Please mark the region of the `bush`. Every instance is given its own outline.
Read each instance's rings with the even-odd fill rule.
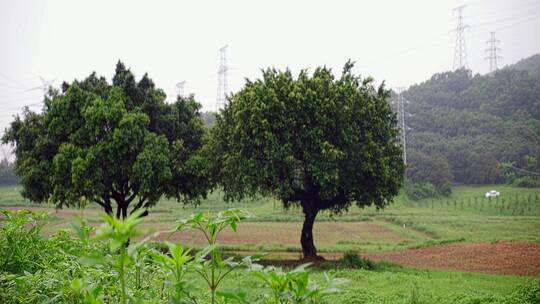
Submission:
[[[409,185],[405,186],[405,191],[408,198],[414,200],[419,200],[432,197],[436,197],[438,196],[438,192],[436,188],[433,184],[429,183],[417,183]]]
[[[438,187],[437,188],[438,193],[442,196],[448,197],[451,195],[452,191],[452,186],[450,182],[447,182]]]
[[[521,177],[514,180],[513,183],[515,186],[529,188],[540,188],[540,181],[539,179],[535,179],[529,176],[524,176],[526,177]]]
[[[528,284],[522,285],[515,289],[507,298],[503,303],[508,304],[527,304],[540,303],[540,279],[536,279],[529,282]]]
[[[366,258],[364,258],[360,256],[355,252],[346,252],[343,256],[339,261],[339,265],[343,267],[349,268],[360,269],[372,270],[376,269],[376,264],[372,261]]]
[[[449,183],[445,183],[438,187],[428,182],[422,183],[417,183],[406,185],[405,192],[408,198],[414,200],[419,200],[427,198],[432,198],[442,196],[450,196],[452,191],[451,184]]]

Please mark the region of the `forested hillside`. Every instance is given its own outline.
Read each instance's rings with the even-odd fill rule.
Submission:
[[[540,55],[536,55],[487,75],[474,75],[468,70],[460,70],[435,74],[426,82],[411,86],[403,95],[409,102],[405,106],[408,113],[405,119],[408,126],[407,142],[408,154],[408,179],[413,182],[430,182],[438,187],[449,181],[464,184],[478,184],[512,182],[531,186],[538,182],[538,175],[533,174],[540,171]]]

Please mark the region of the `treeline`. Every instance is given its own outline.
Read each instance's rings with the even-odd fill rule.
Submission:
[[[482,184],[511,182],[525,186],[540,186],[540,181],[535,173],[540,171],[540,55],[535,55],[516,64],[486,75],[472,75],[471,71],[462,69],[433,75],[428,81],[410,87],[403,95],[410,103],[406,103],[406,122],[408,126],[407,143],[409,168],[407,172],[408,180],[415,183],[427,182],[439,187],[448,183],[471,184]]]
[[[0,160],[0,186],[3,185],[11,185],[18,184],[19,180],[15,173],[14,168],[14,163],[9,161],[7,158],[3,158],[5,159]]]

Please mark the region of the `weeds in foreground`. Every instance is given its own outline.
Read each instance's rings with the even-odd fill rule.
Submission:
[[[225,258],[218,241],[219,233],[225,229],[236,230],[239,223],[251,215],[241,209],[230,209],[218,213],[194,214],[187,219],[179,221],[176,230],[193,229],[200,231],[207,241],[207,246],[196,253],[181,244],[165,242],[167,252],[159,251],[148,242],[149,237],[137,242],[136,237],[141,236],[138,227],[142,221],[140,212],[135,212],[127,218],[122,220],[108,215],[103,216],[104,223],[95,230],[82,218],[74,225],[72,235],[66,229],[49,238],[45,238],[40,234],[46,215],[27,211],[13,212],[4,211],[1,225],[0,246],[2,250],[0,257],[0,303],[81,303],[90,304],[113,303],[213,303],[259,303],[263,304],[324,303],[327,296],[338,291],[337,286],[343,281],[327,276],[319,285],[311,279],[306,264],[288,272],[278,268],[270,267],[265,268],[254,263],[251,257],[236,258],[232,257]],[[242,272],[246,275],[260,279],[260,286],[268,291],[254,295],[245,290],[223,289],[222,285],[233,272]],[[283,277],[278,285],[272,280]]]
[[[0,303],[160,303],[257,303],[261,304],[324,303],[378,303],[384,302],[407,303],[434,303],[469,304],[473,303],[526,304],[538,303],[540,296],[540,281],[534,280],[505,296],[459,293],[448,295],[447,299],[433,296],[416,285],[399,301],[391,296],[387,298],[376,296],[367,289],[361,292],[351,284],[344,285],[345,281],[326,274],[319,281],[312,280],[307,264],[292,270],[271,267],[263,267],[248,259],[239,259],[224,258],[218,240],[219,232],[225,229],[235,229],[245,217],[239,209],[218,214],[199,214],[179,223],[179,229],[197,229],[208,236],[209,244],[205,249],[195,252],[181,244],[165,243],[165,250],[161,251],[146,239],[137,242],[137,228],[142,219],[135,215],[122,221],[112,218],[105,219],[105,223],[95,231],[82,219],[74,227],[74,231],[60,230],[54,235],[44,238],[40,230],[43,225],[44,215],[26,211],[12,212],[4,211],[0,223]],[[231,277],[250,283],[239,290],[226,289],[225,285],[233,285]],[[351,254],[349,268],[364,264]],[[376,270],[384,276],[393,274],[384,268]],[[357,274],[363,277],[368,273],[361,269]],[[337,295],[341,288],[349,291]]]

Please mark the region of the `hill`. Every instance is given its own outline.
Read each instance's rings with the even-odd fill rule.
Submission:
[[[422,84],[412,85],[403,95],[410,103],[406,104],[408,132],[407,137],[409,169],[407,174],[409,179],[414,182],[426,181],[438,186],[448,182],[467,184],[480,184],[510,182],[524,183],[533,186],[538,183],[538,175],[533,174],[540,171],[540,77],[540,55],[534,55],[515,64],[486,75],[472,75],[471,71],[463,69],[436,74]]]
[[[512,65],[507,68],[527,71],[531,74],[530,75],[538,79],[540,79],[540,54],[537,54],[530,57],[523,59]]]

